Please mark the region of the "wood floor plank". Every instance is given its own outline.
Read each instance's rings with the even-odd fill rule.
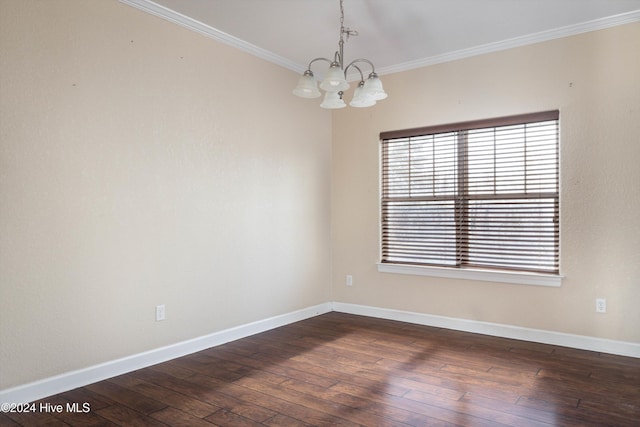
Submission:
[[[222,409],[206,418],[206,420],[211,422],[218,426],[225,427],[257,427],[265,425],[255,421],[251,419],[247,418],[228,410]]]
[[[288,426],[297,427],[320,426],[372,427],[433,426],[635,426],[640,424],[640,359],[520,341],[333,312],[295,323],[50,397],[39,402],[59,405],[88,404],[89,413],[0,414],[0,426],[70,425],[81,426],[234,426]]]
[[[107,419],[120,426],[143,427],[166,427],[166,425],[146,415],[132,409],[117,402],[116,404],[97,410],[97,414]]]
[[[9,413],[5,415],[16,425],[25,427],[46,426],[56,427],[59,426],[67,426],[68,424],[57,418],[53,414],[47,413],[38,412],[34,413]]]
[[[441,419],[434,418],[427,414],[423,405],[417,402],[399,396],[386,393],[382,390],[356,386],[341,383],[331,387],[336,391],[339,391],[344,394],[355,396],[370,401],[368,409],[378,415],[382,416],[413,426],[450,425]]]
[[[219,406],[209,404],[195,398],[146,381],[130,375],[123,375],[118,377],[109,380],[109,381],[145,396],[149,397],[170,407],[192,415],[196,417],[203,418],[221,409]]]
[[[13,427],[21,425],[19,424],[13,420],[3,413],[0,413],[0,427]]]
[[[119,386],[108,381],[104,381],[97,383],[85,387],[89,390],[99,394],[143,414],[147,414],[165,408],[167,405],[143,395]]]
[[[256,357],[257,355],[251,358],[238,355],[222,349],[208,356],[218,360],[234,360],[237,362],[253,368],[263,373],[270,373],[279,375],[275,381],[281,381],[282,377],[298,378],[307,382],[325,387],[329,387],[336,383],[340,379],[334,377],[328,376],[326,371],[322,370],[315,370],[307,366],[303,367],[299,367],[292,364],[286,358],[266,357]],[[270,378],[265,376],[266,379]]]
[[[570,425],[576,422],[576,419],[569,417],[565,412],[559,416],[560,411],[556,411],[555,408],[547,406],[540,408],[536,405],[532,406],[524,405],[519,405],[519,401],[514,403],[506,402],[498,399],[494,399],[472,393],[468,393],[463,397],[462,401],[478,407],[482,407],[515,415],[527,419],[549,425]]]
[[[177,378],[167,374],[155,371],[156,372],[139,372],[138,376],[144,376],[148,381],[175,391],[192,397],[253,420],[260,422],[273,416],[277,413],[266,406],[257,405],[246,400],[235,391],[232,384],[226,383],[205,375],[196,375],[186,378]]]
[[[214,427],[219,425],[209,421],[182,411],[173,407],[168,407],[150,414],[150,417],[167,425],[175,427]]]
[[[263,425],[274,427],[311,427],[314,425],[303,421],[298,420],[289,416],[281,414],[279,414],[264,422]]]
[[[332,402],[313,394],[303,393],[293,390],[282,385],[275,385],[263,383],[255,381],[250,378],[243,378],[237,382],[243,386],[278,398],[285,401],[329,415],[333,416],[356,425],[377,427],[394,426],[398,427],[403,425],[377,415],[369,411],[362,410],[361,408],[350,406],[348,404]]]

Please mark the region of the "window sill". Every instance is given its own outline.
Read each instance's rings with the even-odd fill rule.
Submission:
[[[524,285],[530,285],[554,287],[560,287],[563,276],[550,274],[544,274],[520,272],[511,272],[492,270],[466,269],[460,269],[441,267],[433,267],[408,265],[385,263],[377,263],[378,271],[384,273],[390,273],[416,275],[447,278],[474,280],[506,283]]]

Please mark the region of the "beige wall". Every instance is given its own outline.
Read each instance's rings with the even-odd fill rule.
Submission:
[[[371,109],[339,111],[333,115],[332,196],[333,301],[402,310],[640,343],[640,166],[640,23],[635,23],[572,37],[470,58],[382,77],[389,97]],[[553,288],[402,275],[377,272],[376,263],[379,259],[379,164],[379,132],[384,131],[539,111],[559,109],[561,114],[561,273],[566,276],[560,288]],[[607,314],[595,314],[596,297],[607,298]],[[346,274],[354,275],[353,287],[344,286]]]
[[[0,390],[314,305],[330,300],[330,114],[290,94],[297,74],[115,1],[64,0],[30,1],[0,0]],[[166,304],[167,321],[154,322],[156,304]]]

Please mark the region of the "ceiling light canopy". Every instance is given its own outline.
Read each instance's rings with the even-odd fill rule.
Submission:
[[[351,68],[356,69],[360,76],[360,81],[354,92],[353,98],[348,104],[353,107],[367,107],[375,105],[378,100],[386,99],[387,95],[383,88],[382,83],[375,71],[374,63],[364,58],[352,60],[348,65],[344,66],[344,50],[345,34],[347,41],[350,36],[358,36],[357,31],[344,27],[344,17],[343,0],[340,0],[340,29],[339,50],[335,52],[333,60],[322,57],[313,59],[309,64],[306,70],[300,78],[296,87],[292,92],[297,96],[304,98],[317,98],[322,96],[311,68],[312,64],[318,61],[324,61],[329,63],[329,68],[319,87],[326,93],[320,107],[330,109],[337,109],[346,107],[343,97],[344,93],[350,86],[346,79],[347,72]],[[366,64],[371,67],[371,71],[366,81],[361,68],[357,64]]]

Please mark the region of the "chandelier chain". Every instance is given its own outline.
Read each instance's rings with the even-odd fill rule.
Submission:
[[[343,0],[340,0],[340,41],[343,41],[343,35],[346,34],[346,35],[347,42],[350,36],[356,36],[358,35],[358,31],[347,28],[344,27],[344,11]]]

